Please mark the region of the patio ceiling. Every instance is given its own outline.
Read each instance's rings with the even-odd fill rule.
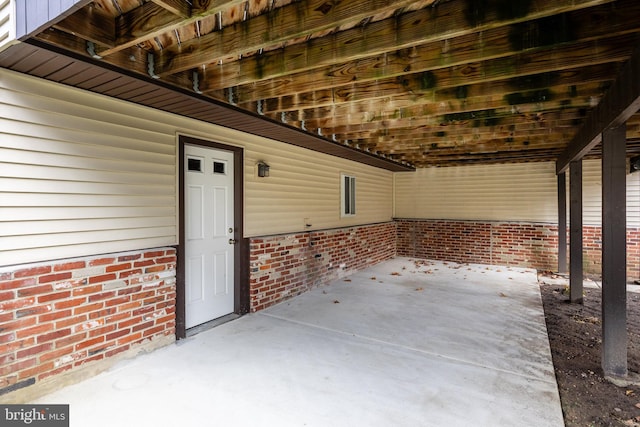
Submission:
[[[247,0],[96,0],[83,3],[71,14],[44,27],[27,42],[138,78],[146,84],[133,88],[130,80],[97,81],[84,87],[151,106],[144,96],[154,84],[196,97],[200,102],[166,103],[162,109],[201,119],[211,100],[216,106],[231,105],[234,112],[250,112],[249,120],[298,130],[280,140],[305,135],[333,147],[347,147],[349,152],[414,167],[557,160],[608,89],[640,40],[640,2],[633,0],[395,0]],[[628,153],[640,153],[640,118],[636,113],[627,124]],[[5,56],[3,67],[14,68]],[[108,91],[99,88],[110,83]]]

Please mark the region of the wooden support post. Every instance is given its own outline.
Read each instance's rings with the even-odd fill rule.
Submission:
[[[612,129],[604,130],[602,137],[603,154],[602,161],[602,272],[603,276],[602,297],[602,333],[603,345],[602,366],[605,376],[623,377],[627,375],[627,342],[626,319],[626,163],[625,159],[626,143],[626,124]]]
[[[566,234],[567,230],[567,220],[566,197],[566,176],[565,171],[557,175],[557,189],[558,211],[558,273],[567,273],[567,238]]]
[[[582,159],[570,162],[570,302],[583,304],[583,227],[582,184]]]

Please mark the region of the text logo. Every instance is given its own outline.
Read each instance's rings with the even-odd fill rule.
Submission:
[[[32,405],[27,404],[23,405],[0,405],[0,426],[11,426],[52,427],[69,427],[69,405]]]

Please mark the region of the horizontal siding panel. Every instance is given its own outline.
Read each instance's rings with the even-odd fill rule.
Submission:
[[[246,191],[246,236],[252,236],[314,230],[370,223],[389,221],[392,216],[392,173],[372,167],[351,162],[297,147],[280,144],[259,151],[252,145],[248,143],[245,162],[247,172]],[[342,218],[340,214],[340,193],[341,173],[345,173],[356,177],[356,216]],[[269,178],[258,178],[254,167],[259,160],[264,161],[271,166]],[[309,219],[312,227],[305,227],[305,218]]]
[[[583,221],[584,225],[592,225],[597,226],[601,225],[602,197],[601,166],[601,162],[597,160],[585,160],[583,163]]]
[[[156,227],[129,229],[106,230],[64,233],[33,235],[21,235],[5,237],[0,237],[0,258],[2,258],[4,252],[20,249],[26,247],[33,248],[65,246],[72,245],[84,244],[93,242],[97,243],[114,241],[143,239],[152,238],[160,236],[168,236],[175,235],[175,227]]]
[[[393,173],[387,171],[234,130],[197,121],[0,69],[0,145],[4,150],[0,158],[1,202],[0,220],[18,227],[11,234],[17,238],[34,232],[43,242],[49,237],[56,254],[41,246],[18,248],[10,252],[13,260],[24,262],[177,244],[176,134],[180,134],[244,148],[245,182],[245,237],[340,227],[388,221],[392,218]],[[357,177],[357,216],[340,218],[340,173],[346,173]],[[156,237],[133,233],[146,217],[158,218],[159,224],[146,229]],[[271,167],[271,177],[258,179],[256,168],[258,160],[266,161]],[[118,240],[99,241],[105,235],[113,234],[110,226],[125,234],[109,238]],[[69,229],[74,219],[79,219],[78,229]],[[305,228],[305,218],[309,218],[313,226]],[[83,242],[89,236],[95,243]],[[169,220],[174,227],[165,227]],[[170,228],[173,234],[165,237]],[[60,230],[57,234],[46,230]],[[27,230],[31,223],[34,231]]]
[[[92,94],[80,89],[75,89],[65,85],[43,82],[46,86],[46,92],[39,92],[33,91],[31,82],[27,80],[19,81],[12,79],[10,84],[6,84],[0,75],[0,88],[6,88],[6,94],[2,101],[25,109],[40,112],[64,112],[61,117],[67,116],[81,118],[83,122],[92,123],[87,130],[100,129],[100,124],[110,125],[119,132],[113,134],[117,136],[126,136],[126,131],[135,132],[141,135],[147,134],[147,137],[139,138],[152,141],[171,135],[175,130],[175,120],[157,121],[158,111],[143,107],[113,98]],[[168,116],[172,116],[167,113],[162,113]]]
[[[11,149],[0,148],[0,158],[5,163],[51,166],[55,167],[73,169],[105,170],[119,172],[132,172],[158,174],[173,174],[175,171],[175,166],[171,165],[152,163],[147,163],[123,160],[111,160],[96,158],[89,158],[76,156],[44,153]]]
[[[2,207],[20,206],[25,207],[60,207],[65,206],[69,207],[86,206],[170,206],[175,205],[175,196],[151,196],[131,195],[113,196],[94,194],[72,194],[60,193],[56,194],[14,193],[6,193],[2,195]]]
[[[640,227],[640,171],[627,176],[627,225],[630,227]]]
[[[34,124],[25,125],[20,123],[0,118],[0,129],[2,129],[3,147],[48,153],[53,153],[86,156],[84,157],[121,158],[133,160],[153,160],[162,163],[173,163],[175,154],[175,147],[164,144],[151,143],[131,138],[115,138],[100,134],[62,130]],[[46,144],[41,143],[46,140]]]
[[[0,177],[0,188],[8,193],[14,192],[33,193],[59,193],[61,188],[64,188],[66,194],[89,194],[112,195],[145,195],[149,196],[164,195],[173,190],[173,185],[169,189],[165,186],[157,185],[139,185],[87,182],[81,182],[54,180],[43,181],[32,179],[22,179],[4,178]]]
[[[467,166],[461,167],[420,169],[413,173],[397,173],[395,177],[395,217],[405,218],[467,220],[498,220],[548,222],[557,222],[556,181],[554,163],[529,163],[527,164]]]
[[[141,108],[27,77],[0,71],[0,221],[0,264],[20,263],[150,247],[172,245],[177,242],[176,129],[161,119],[151,122],[149,112]],[[111,111],[102,109],[101,105],[114,107]]]
[[[584,160],[583,165],[583,221],[585,225],[601,226],[602,222],[602,194],[601,161],[597,160]],[[627,227],[640,227],[640,172],[626,175],[626,189],[627,201],[626,205],[627,213]]]
[[[160,216],[168,217],[175,221],[176,209],[174,206],[166,206],[160,207],[156,206],[142,207],[144,206],[114,207],[74,207],[72,210],[67,207],[49,207],[46,209],[34,209],[30,207],[9,207],[3,206],[0,209],[0,221],[12,222],[29,221],[51,221],[71,219],[80,219],[87,218],[91,219],[102,218],[114,219],[121,218],[142,218]],[[29,227],[24,223],[24,229]]]
[[[121,230],[135,228],[166,227],[171,227],[175,232],[175,226],[173,218],[168,216],[164,217],[147,217],[127,218],[111,218],[62,220],[28,221],[0,222],[0,236],[16,236],[49,234],[86,232],[99,229],[106,230]]]
[[[167,136],[155,131],[149,131],[136,128],[129,128],[120,124],[107,122],[98,117],[92,120],[87,118],[74,116],[68,116],[67,113],[24,109],[16,106],[7,106],[7,104],[0,104],[0,116],[13,121],[27,125],[34,122],[53,128],[60,128],[75,129],[83,132],[107,135],[120,138],[130,138],[138,140],[150,140],[165,141],[173,143],[174,139],[167,139]],[[58,111],[65,111],[60,108]]]
[[[142,174],[134,172],[125,173],[121,171],[99,171],[87,169],[68,169],[50,166],[41,166],[22,164],[8,164],[0,162],[0,176],[33,179],[68,181],[98,182],[119,184],[128,183],[135,183],[141,185],[162,185],[175,187],[175,175],[146,174]]]
[[[531,163],[527,164],[476,166],[468,166],[457,168],[423,169],[413,173],[399,173],[395,175],[396,195],[396,217],[428,219],[524,221],[557,223],[557,180],[554,163]],[[584,160],[583,165],[583,221],[585,225],[600,226],[602,205],[601,161],[597,160]],[[627,174],[627,226],[640,227],[640,174]],[[567,190],[569,187],[569,174],[567,174]]]

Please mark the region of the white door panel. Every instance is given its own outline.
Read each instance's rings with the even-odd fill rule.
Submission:
[[[185,145],[185,189],[186,269],[185,273],[186,287],[186,327],[190,328],[233,312],[234,306],[234,251],[233,196],[234,192],[233,153],[197,146]]]
[[[187,239],[189,240],[204,239],[204,186],[200,185],[189,185],[187,191],[188,193],[187,198],[189,201],[187,212],[188,217],[187,224]]]

